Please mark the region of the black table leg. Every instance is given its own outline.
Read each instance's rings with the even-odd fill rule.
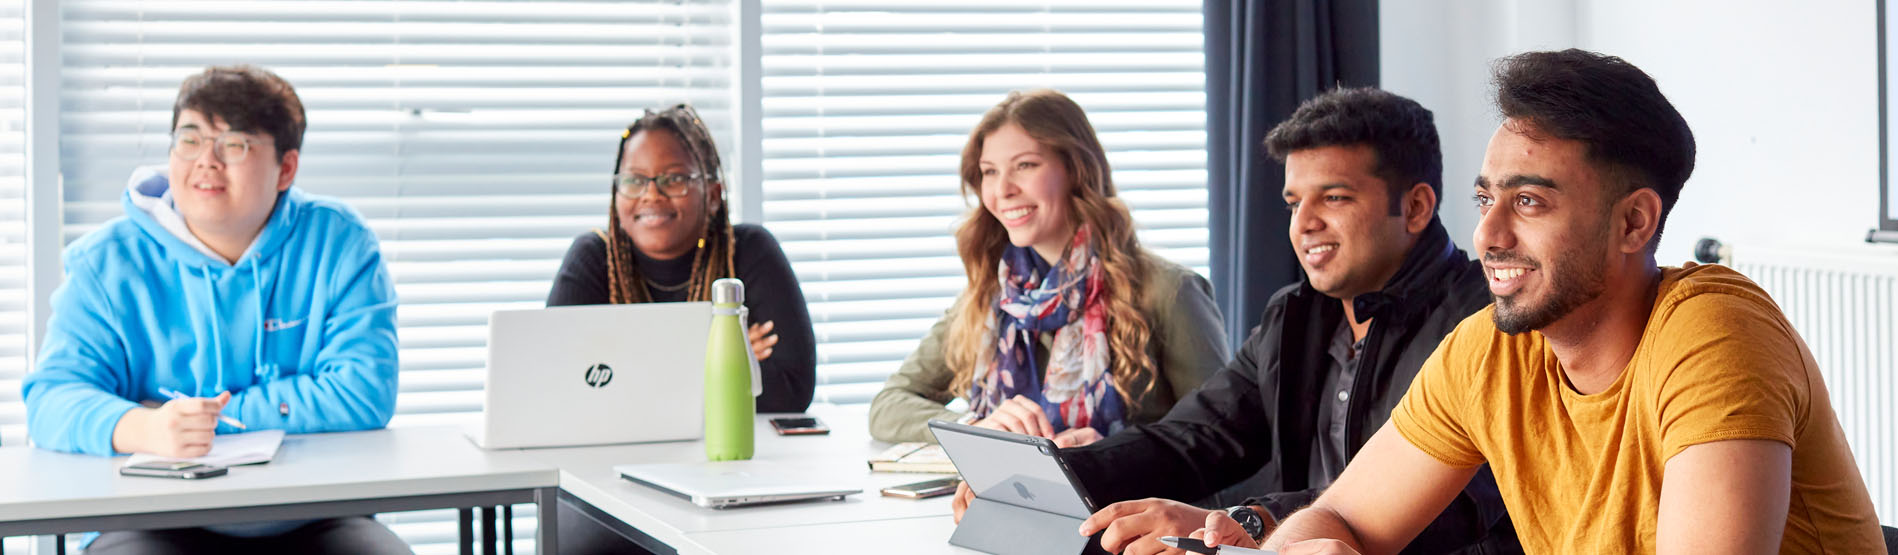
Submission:
[[[459,553],[462,555],[473,555],[473,520],[472,509],[464,507],[457,509],[459,522]]]
[[[484,548],[483,553],[486,555],[498,555],[497,545],[496,522],[497,514],[496,507],[482,507],[483,520],[482,518],[483,528],[482,535]]]

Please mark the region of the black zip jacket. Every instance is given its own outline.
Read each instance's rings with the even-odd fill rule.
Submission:
[[[1161,421],[1128,429],[1092,445],[1063,451],[1070,466],[1097,504],[1152,497],[1193,501],[1262,472],[1271,487],[1245,504],[1264,506],[1277,521],[1314,501],[1322,491],[1310,487],[1308,477],[1318,412],[1329,397],[1319,390],[1330,367],[1326,350],[1345,313],[1339,301],[1313,290],[1306,280],[1278,291],[1233,361],[1180,401]],[[1347,417],[1348,461],[1385,422],[1426,360],[1455,325],[1491,302],[1482,268],[1454,246],[1439,221],[1433,220],[1384,290],[1354,298],[1355,314],[1373,320],[1363,347],[1351,398],[1370,401],[1353,403]],[[1414,540],[1404,553],[1521,553],[1492,475],[1486,465],[1444,513]]]

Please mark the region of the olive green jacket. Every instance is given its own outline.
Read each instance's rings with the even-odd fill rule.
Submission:
[[[1131,393],[1147,391],[1128,408],[1128,425],[1145,424],[1161,419],[1178,400],[1227,363],[1229,354],[1222,318],[1213,301],[1209,282],[1189,269],[1143,250],[1148,271],[1134,285],[1140,289],[1139,304],[1149,320],[1152,333],[1147,352],[1157,362],[1161,380],[1147,390],[1148,375],[1127,390]],[[957,421],[964,414],[944,408],[952,399],[966,395],[966,391],[950,391],[953,373],[946,363],[943,348],[956,313],[953,308],[940,319],[873,400],[869,414],[869,429],[874,438],[887,442],[934,441],[926,426],[929,420]],[[1037,372],[1045,372],[1046,354],[1052,343],[1053,333],[1041,333],[1036,346]]]

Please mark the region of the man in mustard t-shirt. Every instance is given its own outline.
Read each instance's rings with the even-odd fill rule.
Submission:
[[[1694,164],[1694,139],[1684,120],[1644,72],[1618,58],[1577,50],[1513,55],[1496,66],[1497,103],[1505,119],[1491,139],[1474,191],[1481,218],[1474,235],[1495,304],[1461,322],[1423,366],[1403,401],[1337,480],[1312,506],[1288,518],[1264,544],[1284,554],[1397,552],[1451,500],[1482,463],[1489,463],[1527,553],[1885,553],[1879,525],[1812,355],[1768,295],[1746,278],[1722,266],[1656,267],[1653,254],[1665,220]],[[1215,513],[1197,534],[1213,543],[1247,545],[1251,541],[1231,519]]]

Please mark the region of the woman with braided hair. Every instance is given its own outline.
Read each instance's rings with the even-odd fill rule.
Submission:
[[[691,106],[683,104],[659,112],[648,111],[623,132],[615,164],[607,228],[580,234],[567,252],[549,294],[547,306],[694,301],[710,301],[712,281],[735,276],[746,284],[752,348],[760,362],[764,392],[755,400],[758,412],[802,412],[809,406],[814,390],[815,338],[801,289],[777,240],[760,225],[731,223],[718,152],[708,129]]]
[[[1081,107],[1058,91],[1013,92],[983,116],[961,152],[962,193],[978,200],[955,234],[968,282],[962,295],[874,399],[869,415],[871,435],[885,441],[929,441],[928,420],[949,420],[1050,438],[1063,447],[1088,444],[1133,424],[1154,422],[1228,360],[1228,350],[1220,316],[1205,278],[1140,246],[1129,210],[1117,197],[1103,147]],[[970,400],[967,413],[944,407],[957,396]]]

